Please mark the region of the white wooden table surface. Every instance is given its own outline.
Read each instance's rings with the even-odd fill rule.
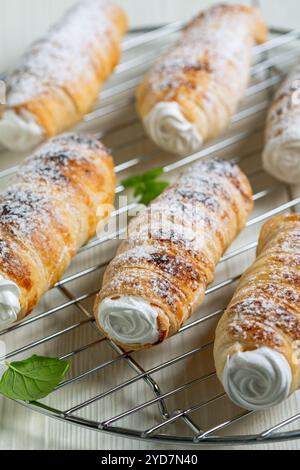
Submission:
[[[62,423],[33,412],[8,400],[0,398],[0,449],[151,449],[162,449],[166,447],[146,443],[94,432]],[[0,16],[1,20],[0,37],[0,71],[12,65],[26,44],[39,34],[43,33],[48,24],[57,18],[67,5],[71,4],[74,0],[0,0]],[[160,24],[165,22],[187,18],[200,8],[216,2],[212,1],[175,0],[118,0],[128,11],[132,26]],[[285,7],[282,11],[282,0],[262,0],[261,4],[269,24],[294,27],[298,26],[300,7],[298,0],[285,0]],[[255,448],[300,449],[300,441],[258,446]],[[300,399],[295,397],[286,404],[284,410],[289,417],[299,409]],[[280,420],[285,416],[283,408],[279,408],[275,413],[274,419]],[[7,167],[11,156],[2,156],[0,168]],[[277,196],[279,203],[285,201],[286,196],[282,194]],[[225,265],[223,270],[230,272]]]

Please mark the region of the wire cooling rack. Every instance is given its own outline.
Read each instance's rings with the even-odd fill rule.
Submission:
[[[126,39],[123,46],[123,59],[101,96],[101,103],[86,118],[80,129],[95,132],[113,151],[119,183],[117,189],[117,204],[108,230],[82,248],[63,279],[45,295],[39,306],[30,316],[0,333],[0,339],[6,347],[6,355],[0,359],[18,360],[33,353],[51,355],[72,360],[70,374],[50,396],[40,402],[24,404],[31,409],[73,424],[104,432],[151,441],[195,446],[256,443],[293,439],[300,437],[297,421],[300,417],[297,393],[283,404],[267,412],[244,412],[229,401],[215,375],[212,353],[214,328],[228,301],[242,272],[254,258],[258,234],[261,224],[273,215],[295,210],[300,201],[295,190],[274,180],[263,172],[260,158],[263,142],[264,119],[274,88],[299,56],[298,42],[300,30],[289,31],[273,28],[269,42],[254,49],[255,60],[246,96],[227,133],[198,152],[180,159],[158,149],[146,136],[134,109],[134,91],[145,71],[155,59],[176,37],[182,26],[180,22],[154,29],[150,29]],[[106,265],[114,254],[120,238],[125,232],[127,214],[133,215],[137,203],[128,201],[120,181],[125,177],[153,168],[163,166],[166,177],[172,178],[189,163],[216,155],[235,159],[248,174],[254,189],[255,209],[245,229],[219,263],[214,283],[208,288],[204,303],[176,335],[151,350],[126,353],[111,341],[104,338],[96,328],[92,315],[93,298],[101,286],[101,278]],[[0,171],[2,186],[16,170],[20,155],[6,154],[3,150],[2,161],[16,164]]]

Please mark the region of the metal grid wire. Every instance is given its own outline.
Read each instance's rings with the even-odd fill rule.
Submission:
[[[24,320],[0,332],[0,339],[13,346],[1,360],[25,357],[43,347],[49,355],[62,351],[59,357],[72,359],[71,374],[50,397],[40,402],[24,404],[32,409],[59,419],[92,429],[139,439],[192,445],[257,443],[300,438],[300,429],[282,430],[300,419],[300,413],[288,417],[283,405],[280,422],[274,422],[271,411],[267,418],[268,426],[260,427],[259,413],[246,412],[230,404],[215,376],[212,359],[213,326],[221,315],[243,269],[243,260],[249,264],[249,256],[253,257],[260,225],[271,216],[295,209],[300,202],[300,197],[294,198],[290,188],[273,180],[262,171],[260,160],[264,119],[274,87],[280,82],[284,69],[288,69],[300,55],[296,47],[300,32],[272,28],[272,37],[268,43],[255,48],[255,62],[251,71],[252,80],[247,90],[245,101],[233,119],[233,123],[226,135],[194,154],[181,159],[158,150],[147,138],[133,109],[134,91],[144,72],[181,29],[182,24],[178,22],[125,39],[123,47],[124,57],[113,78],[101,95],[101,105],[86,117],[82,129],[96,129],[99,137],[111,147],[117,161],[116,172],[121,178],[164,163],[164,172],[173,178],[177,171],[193,162],[216,154],[233,157],[245,170],[253,184],[256,209],[245,230],[250,235],[242,237],[220,261],[215,282],[206,292],[206,303],[175,336],[156,348],[147,351],[125,352],[111,341],[101,336],[95,325],[92,315],[93,298],[98,291],[103,270],[114,253],[117,238],[127,230],[119,222],[122,216],[137,206],[135,202],[118,205],[111,218],[118,222],[115,230],[91,241],[81,249],[67,274],[50,292],[46,309],[39,309]],[[238,425],[248,419],[250,433],[241,435]],[[1,181],[15,172],[17,165],[0,172]],[[219,308],[210,309],[210,298],[217,295],[219,299]],[[238,272],[229,271],[228,262],[234,262]],[[119,197],[125,192],[120,183],[116,191]],[[285,196],[278,204],[276,197],[279,193]],[[45,325],[49,320],[52,328],[49,332]],[[66,336],[69,350],[63,350]],[[267,198],[270,205],[265,209],[264,202]],[[138,414],[138,424],[133,421]]]

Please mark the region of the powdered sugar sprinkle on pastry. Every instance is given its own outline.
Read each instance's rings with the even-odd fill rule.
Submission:
[[[217,159],[198,163],[191,166],[145,210],[129,223],[127,239],[122,242],[116,256],[110,263],[105,272],[102,289],[96,300],[94,310],[95,317],[101,331],[125,349],[138,349],[162,342],[167,337],[176,333],[193,312],[202,302],[207,285],[212,281],[216,264],[224,251],[244,225],[253,205],[251,188],[246,177],[235,163]],[[151,326],[154,312],[157,317],[158,338]],[[114,326],[102,320],[103,308],[107,318],[114,317]],[[127,299],[134,299],[134,306],[130,308]],[[147,303],[142,309],[141,300]]]
[[[18,65],[6,77],[7,94],[5,107],[6,111],[2,117],[4,121],[0,127],[0,142],[13,150],[27,150],[39,144],[42,140],[63,132],[78,123],[92,107],[100,91],[102,85],[119,61],[121,46],[121,38],[127,28],[127,18],[122,9],[107,0],[81,0],[69,9],[59,22],[52,26],[46,35],[33,43],[21,58]]]
[[[184,29],[179,39],[154,65],[144,78],[137,91],[137,108],[148,132],[155,142],[166,150],[177,153],[195,152],[205,142],[219,135],[228,125],[246,88],[249,76],[252,54],[252,46],[257,42],[265,42],[267,33],[267,28],[258,11],[252,8],[240,5],[216,5],[195,17]]]
[[[279,403],[299,388],[300,366],[300,292],[299,287],[300,275],[300,214],[287,214],[274,217],[266,222],[261,230],[257,251],[257,258],[242,276],[232,299],[220,320],[216,330],[214,353],[217,374],[229,396],[236,403],[248,409],[264,409]]]
[[[102,220],[98,210],[102,204],[112,204],[115,191],[115,181],[112,158],[102,144],[95,137],[79,134],[64,134],[49,141],[24,161],[15,175],[13,184],[0,195],[0,327],[15,320],[21,320],[35,307],[42,295],[56,283],[69,265],[77,250],[95,234],[98,222]]]

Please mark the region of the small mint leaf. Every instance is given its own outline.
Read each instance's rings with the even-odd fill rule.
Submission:
[[[148,182],[147,181],[156,179],[164,173],[164,172],[163,168],[159,168],[148,171],[141,176],[144,182]]]
[[[147,205],[154,199],[159,196],[161,192],[169,186],[169,183],[162,181],[157,181],[155,180],[165,172],[162,168],[157,168],[138,176],[134,176],[124,180],[122,183],[125,188],[132,188],[133,190],[134,197],[138,198],[139,202],[145,205]]]
[[[126,188],[132,188],[138,186],[151,180],[154,180],[163,174],[164,172],[162,168],[157,168],[144,173],[145,174],[133,176],[126,179],[125,179],[121,182],[125,189]]]
[[[127,189],[128,188],[130,188],[135,187],[140,184],[143,183],[143,179],[142,176],[135,176],[122,180],[121,184]]]
[[[145,185],[146,184],[142,183],[138,185],[134,188],[134,197],[142,196],[145,191]]]
[[[169,182],[159,181],[156,182],[154,181],[150,183],[147,186],[145,191],[139,200],[141,204],[147,205],[153,200],[159,196],[169,185]]]
[[[12,399],[27,401],[34,401],[45,397],[50,394],[63,379],[70,367],[70,362],[54,358],[38,356],[35,355],[25,360],[12,362],[8,364],[8,368],[1,378],[0,385],[0,393]]]

